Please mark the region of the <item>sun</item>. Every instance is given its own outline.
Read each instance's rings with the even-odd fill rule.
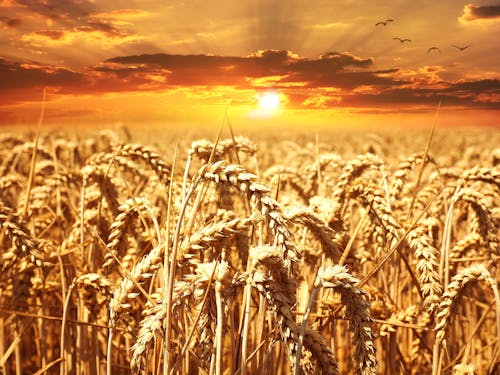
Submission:
[[[268,110],[275,110],[279,107],[280,103],[280,98],[278,94],[273,92],[266,92],[268,93],[259,94],[258,97],[259,106],[261,109]]]

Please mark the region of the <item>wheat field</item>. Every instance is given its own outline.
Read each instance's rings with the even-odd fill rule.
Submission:
[[[499,226],[500,222],[500,133],[495,129],[468,130],[438,129],[431,139],[429,129],[400,132],[333,131],[317,134],[311,131],[242,134],[225,125],[220,133],[207,131],[207,137],[177,137],[165,131],[145,138],[126,128],[80,133],[57,130],[0,133],[0,368],[2,374],[363,374],[500,374]]]

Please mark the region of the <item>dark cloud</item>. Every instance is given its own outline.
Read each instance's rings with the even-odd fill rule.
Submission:
[[[124,64],[139,64],[155,66],[170,69],[189,67],[205,68],[209,69],[219,67],[225,67],[232,66],[246,70],[249,68],[256,68],[259,73],[258,75],[263,75],[266,71],[272,75],[277,72],[282,72],[290,69],[304,71],[310,71],[316,69],[322,70],[327,69],[339,70],[348,67],[367,67],[374,63],[372,59],[361,59],[347,53],[332,52],[322,56],[318,59],[310,59],[302,58],[286,50],[266,50],[244,57],[239,57],[208,55],[184,55],[162,54],[154,54],[116,57],[106,61],[110,62]],[[261,68],[265,69],[264,73]]]
[[[484,80],[472,81],[460,81],[443,90],[446,91],[457,92],[464,91],[476,94],[480,94],[486,92],[488,92],[500,95],[500,81],[497,79],[482,79]]]
[[[378,93],[348,95],[344,97],[340,105],[347,107],[375,107],[396,106],[399,108],[406,108],[414,106],[436,106],[439,101],[445,106],[480,109],[489,109],[500,110],[500,80],[481,80],[479,81],[473,81],[454,83],[448,83],[447,87],[429,88],[390,88]]]
[[[353,88],[359,85],[397,84],[397,82],[380,76],[378,72],[373,72],[364,70],[373,65],[373,59],[364,59],[345,53],[332,52],[315,59],[302,58],[286,50],[266,50],[244,57],[205,55],[184,55],[162,54],[127,56],[113,58],[106,61],[113,65],[97,68],[109,71],[117,70],[117,74],[123,74],[123,68],[130,67],[135,67],[135,72],[139,71],[146,72],[152,69],[156,73],[163,71],[167,83],[171,85],[224,85],[229,84],[249,88],[259,84],[252,83],[252,79],[264,79],[268,77],[275,77],[275,87],[284,87],[292,85],[300,85],[306,87],[335,86]]]
[[[136,35],[128,31],[121,27],[115,25],[111,22],[100,20],[91,20],[82,25],[67,29],[41,30],[32,32],[23,36],[23,40],[37,44],[44,44],[48,41],[62,41],[67,43],[71,43],[76,40],[99,40],[105,37],[108,42],[115,42],[119,43],[126,42],[137,39]]]
[[[143,15],[139,9],[126,9],[105,13],[96,13],[97,8],[93,1],[89,0],[47,0],[43,1],[27,0],[17,0],[17,3],[22,6],[28,11],[42,16],[42,17],[50,19],[53,30],[38,30],[27,35],[38,35],[47,37],[53,40],[61,40],[66,35],[73,33],[87,33],[98,32],[111,39],[115,39],[125,38],[136,35],[134,31],[129,29],[131,25],[130,23],[120,20],[120,17],[130,17],[134,15]]]
[[[0,16],[0,22],[9,28],[16,28],[20,26],[22,22],[21,19],[5,17],[6,16]]]
[[[60,40],[64,38],[65,32],[60,30],[40,30],[42,31],[37,31],[32,34],[46,37],[53,40]]]
[[[72,24],[80,22],[81,20],[94,19],[105,19],[114,18],[118,19],[122,18],[131,17],[143,16],[148,13],[140,9],[116,9],[109,12],[102,12],[97,1],[91,0],[15,0],[15,3],[27,10],[40,15],[46,18],[62,23],[67,22]]]
[[[15,91],[25,89],[31,89],[39,87],[65,87],[80,84],[83,78],[82,74],[74,72],[68,69],[64,68],[46,66],[33,63],[26,63],[10,62],[4,59],[0,58],[0,81],[3,83],[0,86],[0,92]]]
[[[500,18],[500,5],[490,5],[480,6],[471,4],[467,4],[469,5],[464,6],[463,15],[459,18],[464,21],[470,21],[482,19],[489,19]]]
[[[34,12],[52,20],[63,21],[73,21],[79,18],[88,16],[90,14],[95,12],[96,7],[93,1],[89,0],[46,0],[42,1],[36,0],[17,0],[16,3]]]
[[[125,37],[131,34],[130,32],[126,31],[123,27],[119,26],[111,20],[107,20],[92,18],[87,21],[86,25],[80,26],[75,29],[82,31],[86,31],[90,32],[95,31],[99,31],[103,32],[107,36],[112,38],[115,37]]]

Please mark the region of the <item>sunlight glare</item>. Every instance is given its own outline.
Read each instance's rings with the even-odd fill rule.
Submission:
[[[274,110],[278,108],[280,103],[280,99],[278,93],[269,92],[262,94],[258,95],[258,99],[259,105],[260,108],[266,110]]]

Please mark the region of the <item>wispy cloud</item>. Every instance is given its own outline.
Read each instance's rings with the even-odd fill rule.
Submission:
[[[35,46],[42,46],[67,45],[84,42],[98,42],[107,46],[133,42],[139,41],[145,38],[136,34],[111,21],[105,20],[91,19],[84,24],[69,29],[41,30],[22,35],[21,40]]]
[[[91,18],[104,19],[120,19],[118,20],[127,19],[132,19],[136,18],[147,17],[150,13],[147,11],[140,9],[118,9],[107,12],[100,12],[90,15]]]
[[[331,22],[327,23],[320,23],[309,26],[310,29],[319,30],[325,30],[329,31],[337,29],[344,29],[352,26],[352,24],[344,22]]]
[[[71,45],[77,43],[100,43],[104,47],[139,41],[144,39],[142,37],[131,35],[111,35],[108,33],[88,27],[83,26],[70,30],[63,31],[57,30],[43,30],[27,34],[22,37],[22,41],[27,42],[33,46],[50,46]]]
[[[89,56],[93,51],[108,49],[130,43],[136,43],[146,39],[146,35],[139,35],[134,28],[133,21],[139,18],[148,16],[149,12],[139,9],[116,9],[104,12],[98,11],[97,4],[91,0],[66,0],[62,1],[52,0],[39,1],[31,0],[18,0],[7,7],[12,15],[20,15],[24,18],[0,17],[0,22],[12,28],[19,26],[20,20],[25,18],[29,21],[24,22],[23,27],[19,29],[18,40],[26,46],[29,51],[32,47],[47,52],[43,47],[55,48],[79,45],[80,49],[87,48]]]

